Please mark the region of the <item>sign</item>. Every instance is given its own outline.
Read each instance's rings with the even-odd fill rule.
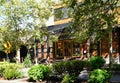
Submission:
[[[6,55],[7,54],[11,52],[10,51],[11,45],[9,41],[8,41],[4,44],[5,50]]]

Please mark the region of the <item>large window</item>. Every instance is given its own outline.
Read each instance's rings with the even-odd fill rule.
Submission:
[[[67,7],[60,7],[62,8],[55,9],[54,13],[55,11],[55,21],[61,20],[67,18],[69,18],[71,15],[72,9],[68,9]]]
[[[56,44],[55,47],[55,57],[58,58],[68,57],[77,56],[77,57],[80,56],[80,44],[77,43],[70,40],[62,40],[55,43]]]
[[[74,56],[80,56],[80,44],[78,43],[73,43],[73,52]]]

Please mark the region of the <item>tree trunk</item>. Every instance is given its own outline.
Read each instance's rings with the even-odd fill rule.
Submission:
[[[38,61],[36,48],[36,44],[35,43],[34,50],[34,55],[35,59],[34,57],[35,61],[35,64],[39,64],[37,63]]]
[[[16,63],[20,63],[20,49],[17,49],[16,52]]]

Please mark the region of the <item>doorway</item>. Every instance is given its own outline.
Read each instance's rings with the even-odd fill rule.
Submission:
[[[72,56],[73,52],[73,44],[71,40],[65,40],[64,43],[64,54],[63,52],[64,56],[68,57]]]

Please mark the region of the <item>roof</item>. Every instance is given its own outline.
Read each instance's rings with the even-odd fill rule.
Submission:
[[[59,34],[63,32],[62,31],[70,25],[70,23],[63,23],[65,24],[54,25],[52,26],[48,26],[48,31],[55,34]]]
[[[70,25],[70,23],[66,23],[62,24],[51,26],[48,27],[48,31],[52,34],[55,35],[59,35],[59,39],[58,37],[59,40],[67,39],[71,39],[70,35],[66,32],[68,31],[68,32],[72,31],[66,27],[69,27]]]

